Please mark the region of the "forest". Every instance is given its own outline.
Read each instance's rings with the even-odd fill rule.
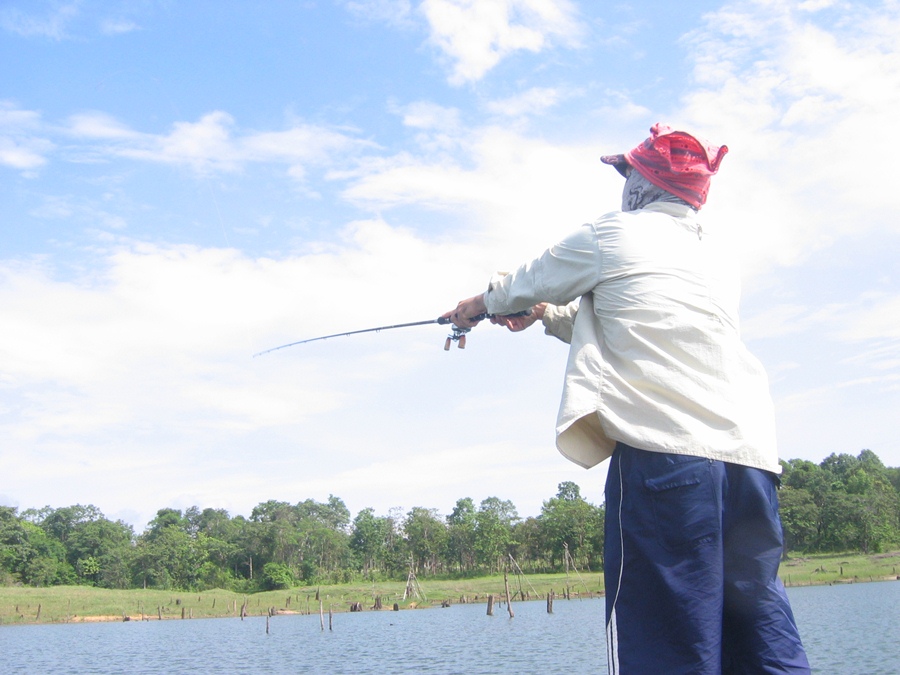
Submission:
[[[353,517],[342,500],[332,495],[324,503],[309,499],[293,504],[272,500],[258,504],[247,517],[212,508],[160,509],[142,534],[123,521],[111,521],[92,505],[20,510],[0,505],[0,585],[85,585],[109,588],[148,588],[194,590],[221,588],[245,593],[298,586],[366,580],[405,579],[411,571],[421,576],[465,577],[496,573],[513,560],[524,573],[558,571],[573,568],[583,571],[602,571],[604,508],[585,501],[577,484],[565,481],[535,516],[520,518],[514,503],[492,496],[477,504],[470,498],[459,498],[450,514],[442,516],[435,508],[415,507],[404,513],[399,508],[382,515],[367,507]],[[785,554],[844,552],[876,553],[900,548],[900,468],[886,467],[874,452],[864,449],[858,456],[834,453],[818,464],[800,458],[782,462],[780,509],[785,537]]]

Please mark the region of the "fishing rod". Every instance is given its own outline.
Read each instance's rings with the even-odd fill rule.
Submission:
[[[293,346],[334,338],[364,333],[434,324],[446,325],[452,323],[451,319],[446,317],[440,317],[435,319],[406,323],[383,326],[363,329],[316,337],[293,342],[259,352],[253,355],[253,358]],[[472,328],[461,328],[454,325],[451,333],[445,340],[444,350],[449,351],[452,342],[456,342],[459,349],[464,349],[466,345],[466,335]],[[499,315],[484,313],[471,318],[472,321],[479,321],[492,318]],[[502,316],[515,317],[530,316],[531,310],[525,311]]]

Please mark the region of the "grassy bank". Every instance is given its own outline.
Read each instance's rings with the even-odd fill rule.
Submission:
[[[321,604],[323,611],[344,612],[357,603],[365,610],[371,610],[380,597],[383,609],[390,610],[396,603],[399,609],[425,608],[445,602],[486,602],[490,593],[498,599],[506,596],[502,575],[459,580],[423,578],[419,580],[418,593],[404,599],[405,581],[357,583],[297,588],[244,595],[219,589],[201,592],[149,590],[114,590],[77,586],[37,588],[18,586],[0,588],[0,625],[31,623],[79,622],[105,620],[143,620],[240,617],[243,608],[245,616],[260,616],[271,612],[313,614],[319,613]],[[544,597],[551,589],[559,596],[565,592],[566,574],[543,574],[509,578],[510,592],[517,598],[536,599]],[[581,597],[598,596],[602,591],[602,575],[597,572],[569,576],[570,592]]]
[[[833,555],[806,555],[794,554],[781,564],[779,573],[786,586],[820,585],[825,584],[896,580],[900,574],[900,551],[887,553],[867,555],[857,553]]]
[[[499,599],[505,595],[503,576],[456,580],[434,579],[422,576],[419,580],[420,596],[403,599],[406,582],[366,582],[316,587],[305,587],[246,595],[220,590],[193,592],[150,590],[111,590],[79,586],[41,588],[19,587],[0,587],[0,624],[52,623],[109,620],[143,620],[239,617],[242,611],[248,616],[258,616],[270,613],[319,613],[320,601],[324,611],[348,611],[353,603],[359,603],[364,610],[370,610],[379,596],[384,609],[391,610],[396,602],[400,609],[428,607],[443,602],[486,602],[489,593]],[[900,552],[875,555],[848,554],[835,556],[793,556],[783,563],[780,574],[788,586],[880,581],[897,578],[900,573]],[[559,596],[565,592],[567,581],[566,574],[538,574],[519,578],[510,576],[510,593],[529,599],[544,598],[551,589]],[[602,573],[569,574],[568,583],[571,593],[581,597],[597,596],[603,593]]]

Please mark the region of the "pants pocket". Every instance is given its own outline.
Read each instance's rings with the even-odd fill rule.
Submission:
[[[644,478],[644,487],[648,492],[652,506],[658,540],[665,549],[673,552],[693,549],[716,539],[720,528],[719,509],[713,488],[710,461],[702,458],[676,459],[669,457],[663,467],[651,477]]]

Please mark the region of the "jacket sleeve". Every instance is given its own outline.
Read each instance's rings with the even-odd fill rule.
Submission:
[[[523,265],[511,273],[494,275],[484,296],[487,311],[494,314],[509,314],[527,309],[540,302],[546,302],[554,305],[565,306],[591,291],[602,280],[601,259],[596,229],[591,223],[580,228],[546,251],[538,258]]]
[[[564,306],[548,304],[545,309],[542,321],[547,335],[553,336],[568,344],[571,344],[575,317],[577,313],[580,302],[580,300],[576,300]]]

